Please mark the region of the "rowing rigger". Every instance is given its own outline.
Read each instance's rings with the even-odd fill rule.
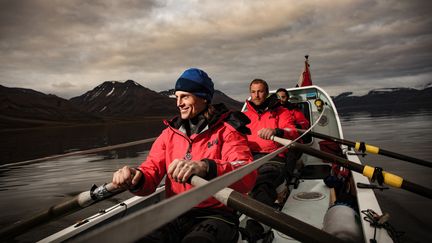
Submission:
[[[370,179],[373,179],[376,172],[376,168],[369,166],[365,166],[334,155],[329,153],[324,152],[307,146],[299,143],[294,143],[290,140],[277,137],[273,136],[272,140],[294,149],[296,149],[313,156],[326,160],[331,161],[339,165],[348,169],[362,174]],[[406,180],[401,177],[385,171],[382,171],[383,181],[386,184],[398,188],[404,189],[417,194],[428,198],[432,198],[432,190],[430,189]]]

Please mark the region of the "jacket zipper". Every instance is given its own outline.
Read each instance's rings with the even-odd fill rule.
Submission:
[[[186,160],[191,160],[192,158],[191,152],[192,146],[192,141],[190,141],[189,144],[188,149],[184,158]]]
[[[182,133],[179,132],[175,129],[170,126],[169,125],[170,130],[171,128],[175,134],[176,133],[181,136],[187,140],[189,145],[185,155],[184,158],[186,160],[191,160],[192,158],[191,149],[192,151],[192,144],[193,140],[187,137]]]

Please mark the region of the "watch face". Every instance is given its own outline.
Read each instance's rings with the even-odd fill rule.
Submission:
[[[327,116],[323,115],[319,121],[318,124],[321,126],[326,126],[328,124],[328,120]]]

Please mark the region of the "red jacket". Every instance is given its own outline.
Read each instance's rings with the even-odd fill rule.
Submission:
[[[140,195],[147,195],[155,191],[156,188],[164,177],[171,162],[175,159],[185,159],[187,153],[189,152],[191,156],[190,160],[197,160],[208,159],[210,169],[206,180],[224,174],[249,163],[254,160],[247,143],[246,136],[238,131],[226,121],[233,115],[226,111],[214,124],[209,125],[209,129],[205,130],[198,134],[193,134],[189,137],[179,130],[179,118],[177,117],[170,121],[163,121],[168,127],[163,130],[161,134],[153,144],[146,161],[139,166],[144,175],[144,182],[142,186],[135,194]],[[190,184],[177,183],[166,175],[165,180],[166,197],[169,197],[183,192],[193,188]],[[235,190],[244,193],[250,192],[255,183],[257,173],[254,171],[229,187]],[[224,208],[224,205],[212,197],[195,206],[201,208],[211,207],[212,208]]]
[[[248,100],[247,103],[247,110],[244,112],[252,122],[246,126],[251,130],[251,135],[247,135],[249,146],[252,152],[263,153],[270,153],[283,145],[276,142],[270,140],[266,140],[259,137],[257,133],[263,128],[279,128],[283,130],[283,137],[290,139],[294,139],[299,136],[295,128],[292,114],[285,108],[278,106],[272,109],[266,109],[263,113],[259,114],[251,104]],[[286,128],[290,129],[289,132],[284,129]]]
[[[303,113],[299,110],[295,108],[295,109],[288,110],[291,112],[295,124],[297,128],[306,129],[308,129],[310,125],[309,121],[307,119]]]

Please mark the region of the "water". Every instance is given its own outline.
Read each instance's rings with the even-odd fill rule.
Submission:
[[[345,138],[354,141],[363,141],[381,148],[421,159],[428,161],[432,161],[432,112],[420,112],[415,114],[381,115],[373,115],[366,113],[357,113],[341,117]],[[406,232],[401,242],[432,242],[432,227],[430,223],[432,220],[432,200],[401,189],[391,188],[392,189],[381,191],[376,191],[377,198],[384,212],[390,213],[390,222],[397,229]],[[432,188],[432,169],[430,168],[378,155],[368,155],[362,159],[365,164],[381,167],[385,170],[400,176],[406,180],[424,186],[428,188]]]
[[[138,122],[127,122],[110,124],[67,127],[39,128],[39,129],[15,131],[0,131],[0,165],[16,161],[21,161],[39,158],[51,155],[74,151],[100,147],[128,142],[156,136],[158,135],[164,126],[159,116],[154,118],[148,118],[144,121]]]
[[[102,153],[70,157],[32,164],[0,167],[0,227],[4,227],[20,219],[26,218],[53,205],[70,198],[80,192],[89,190],[92,184],[100,185],[111,180],[113,172],[125,165],[136,166],[144,160],[147,154],[148,146],[141,145],[135,147]],[[68,151],[85,149],[152,137],[158,134],[164,125],[159,121],[151,120],[141,123],[66,128],[42,129],[33,131],[0,133],[0,152],[8,156],[0,157],[3,164],[15,161],[30,159]],[[347,114],[341,117],[345,138],[350,140],[363,141],[385,149],[432,161],[432,128],[431,123],[432,113],[423,112],[415,114],[393,115],[379,115],[364,113]],[[390,213],[392,225],[406,232],[402,242],[432,242],[432,226],[428,223],[432,221],[431,200],[400,189],[391,189],[376,193],[384,212]],[[432,188],[432,169],[380,156],[368,155],[364,159],[364,163],[374,166],[379,166],[412,182]],[[127,192],[44,226],[31,231],[17,239],[20,242],[32,242],[75,222],[102,209],[113,205],[131,195]]]
[[[111,181],[113,172],[125,165],[138,166],[146,157],[151,144],[138,145],[133,147],[100,153],[78,156],[68,157],[37,163],[10,166],[5,164],[42,157],[54,154],[61,154],[67,152],[117,144],[157,136],[164,126],[160,118],[138,123],[109,124],[96,126],[83,126],[63,128],[53,128],[11,132],[0,132],[0,229],[22,219],[26,219],[33,216],[37,213],[46,210],[48,207],[70,199],[81,192],[89,190],[93,184],[99,185]],[[42,238],[48,234],[54,232],[97,212],[102,209],[112,206],[129,197],[129,193],[125,192],[108,200],[101,202],[81,211],[31,231],[16,239],[20,242],[33,242]]]

